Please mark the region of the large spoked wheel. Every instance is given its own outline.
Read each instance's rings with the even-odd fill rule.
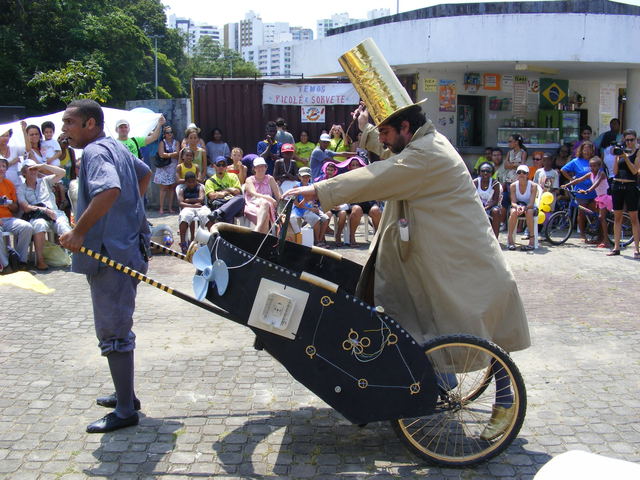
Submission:
[[[447,335],[435,339],[425,346],[425,352],[434,369],[441,392],[434,413],[421,417],[400,419],[391,421],[392,427],[403,443],[417,456],[434,464],[452,467],[463,467],[481,463],[497,455],[507,448],[517,435],[523,423],[526,411],[526,390],[520,373],[510,356],[498,346],[489,341],[469,335]]]
[[[632,243],[633,239],[632,225],[630,215],[626,212],[624,212],[621,227],[621,231],[620,246],[625,247]],[[608,211],[606,220],[608,229],[607,234],[612,245],[614,242],[614,214]]]
[[[572,219],[568,212],[564,211],[559,211],[550,216],[545,229],[545,237],[552,245],[560,245],[566,242],[569,238],[573,230],[573,224]]]

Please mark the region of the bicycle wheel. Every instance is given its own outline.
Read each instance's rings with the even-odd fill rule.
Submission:
[[[601,229],[599,219],[597,216],[587,216],[587,222],[585,226],[585,237],[588,243],[597,243],[601,238]]]
[[[566,242],[571,235],[573,228],[573,222],[571,217],[567,211],[560,211],[551,215],[546,225],[545,234],[547,241],[554,245],[560,245]]]
[[[633,235],[632,228],[631,219],[628,213],[624,212],[621,227],[620,247],[625,247],[632,243],[633,239]],[[607,212],[607,218],[606,216],[607,226],[607,232],[609,239],[612,244],[614,243],[614,214],[610,212]]]
[[[408,449],[417,456],[434,464],[453,467],[463,467],[481,463],[497,455],[507,448],[517,435],[523,423],[526,411],[526,391],[520,372],[508,354],[490,341],[469,335],[447,335],[433,340],[425,346],[426,354],[434,369],[441,391],[434,413],[420,417],[399,419],[391,421],[393,429]],[[497,399],[504,401],[506,397],[511,398],[512,404],[504,418],[505,423],[497,432],[487,435],[487,427],[498,410],[494,405]],[[496,377],[502,377],[501,387],[496,387]],[[489,367],[494,374],[487,378],[487,371]]]

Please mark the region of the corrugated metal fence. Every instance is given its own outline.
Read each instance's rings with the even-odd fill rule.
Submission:
[[[342,124],[346,130],[351,121],[350,112],[355,109],[356,105],[326,106],[325,124],[315,123],[302,123],[300,106],[262,105],[263,83],[309,84],[326,83],[349,83],[347,78],[280,79],[276,80],[267,78],[245,79],[195,78],[192,81],[192,96],[194,121],[202,130],[201,135],[205,141],[209,141],[212,128],[221,128],[224,138],[231,148],[238,146],[242,148],[246,154],[255,152],[257,142],[263,139],[266,122],[281,117],[286,120],[289,130],[298,141],[300,130],[308,130],[312,141],[316,142],[323,129],[329,129],[332,124]],[[415,75],[406,75],[398,78],[415,101]],[[355,139],[357,132],[355,125],[349,133]]]

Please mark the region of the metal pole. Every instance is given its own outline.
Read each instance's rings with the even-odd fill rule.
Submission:
[[[158,35],[154,36],[155,52],[155,98],[157,101],[158,97],[158,54],[157,45]]]

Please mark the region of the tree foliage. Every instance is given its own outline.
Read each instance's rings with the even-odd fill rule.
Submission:
[[[39,92],[38,102],[45,108],[59,108],[75,99],[83,98],[92,99],[104,104],[110,99],[110,87],[103,84],[104,73],[100,65],[93,61],[82,62],[71,59],[63,68],[44,72],[37,72],[29,82],[28,86],[33,88]]]
[[[260,76],[260,73],[253,63],[245,61],[237,51],[223,47],[209,37],[204,36],[199,39],[193,55],[189,60],[188,64],[189,76],[213,76],[236,77],[245,77]]]
[[[158,64],[159,96],[168,98],[187,95],[182,79],[187,69],[187,63],[183,51],[184,39],[176,32],[166,28],[164,8],[160,0],[3,0],[3,6],[0,10],[0,79],[0,105],[24,105],[31,109],[40,109],[44,105],[50,108],[63,106],[68,94],[108,99],[113,106],[122,106],[126,100],[154,98],[154,47],[149,35],[162,35],[158,42]]]

